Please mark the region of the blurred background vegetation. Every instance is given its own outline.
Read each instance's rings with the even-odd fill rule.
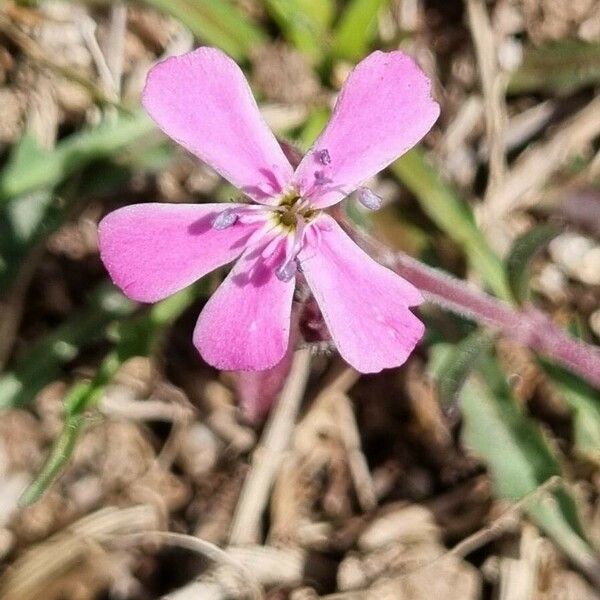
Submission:
[[[423,598],[600,599],[600,371],[597,345],[600,339],[600,2],[589,0],[151,0],[135,2],[2,1],[0,15],[0,599],[178,598]],[[329,350],[297,355],[280,404],[267,423],[249,418],[237,406],[250,394],[268,404],[274,383],[208,369],[190,345],[197,312],[224,275],[219,272],[151,308],[136,306],[111,285],[98,258],[96,226],[106,211],[138,201],[201,202],[229,199],[235,191],[207,167],[162,136],[138,106],[148,68],[158,59],[201,45],[216,45],[244,68],[265,117],[278,136],[305,152],[326,124],[336,94],[353,65],[373,50],[401,48],[412,55],[433,80],[433,93],[443,109],[439,121],[425,140],[369,184],[385,200],[382,210],[368,214],[350,198],[346,210],[354,226],[385,243],[403,262],[408,254],[433,268],[429,302],[420,309],[428,334],[406,366],[374,376],[357,377]],[[582,339],[573,370],[560,336]],[[487,313],[464,300],[470,293],[493,304]],[[435,282],[451,282],[444,294]],[[499,305],[507,318],[494,320]],[[146,539],[156,529],[163,538]]]

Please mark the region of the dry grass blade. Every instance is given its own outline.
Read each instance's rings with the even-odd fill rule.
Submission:
[[[284,453],[288,446],[295,421],[303,398],[310,368],[311,357],[308,348],[296,351],[287,381],[274,408],[260,443],[253,453],[251,469],[242,491],[231,529],[230,543],[235,544],[256,543],[260,537],[260,522],[265,509],[273,482],[283,459]]]
[[[496,214],[497,210],[492,201],[495,197],[494,191],[501,188],[506,169],[505,148],[505,132],[507,120],[505,97],[507,78],[499,69],[494,32],[491,25],[484,0],[467,0],[470,30],[473,38],[483,93],[487,143],[489,150],[488,157],[489,173],[482,212],[482,226],[488,233],[488,238],[492,244],[506,235],[504,231],[505,227]]]
[[[467,0],[470,30],[474,41],[475,49],[483,91],[487,139],[489,146],[489,163],[490,171],[486,195],[500,185],[506,168],[504,152],[504,131],[506,123],[506,109],[504,100],[506,80],[499,68],[495,40],[495,35],[491,25],[484,0]]]
[[[48,58],[42,47],[35,41],[23,32],[9,20],[9,18],[0,12],[0,30],[17,45],[28,58],[39,65],[79,85],[89,92],[95,100],[102,104],[116,105],[123,110],[128,110],[115,100],[114,93],[107,94],[102,87],[98,86],[94,82],[79,74],[76,70],[59,64]]]
[[[228,563],[208,572],[198,580],[168,594],[163,600],[226,600],[236,598],[247,598],[251,593],[254,598],[264,598],[261,586],[294,586],[301,582],[305,564],[305,554],[300,550],[288,548],[277,548],[270,546],[251,546],[229,547],[221,551],[227,558]],[[240,574],[250,575],[251,579],[245,578],[246,585],[240,585]]]
[[[377,497],[366,459],[361,449],[360,437],[350,400],[347,395],[339,392],[333,394],[332,401],[339,419],[339,427],[340,435],[348,456],[348,465],[355,489],[358,501],[363,511],[367,512],[373,510],[377,505]]]
[[[146,531],[142,533],[127,534],[109,537],[106,539],[118,542],[153,541],[159,541],[180,547],[200,554],[219,564],[226,566],[235,573],[237,579],[242,579],[245,585],[243,589],[247,589],[254,600],[261,600],[264,596],[264,592],[252,569],[250,569],[237,558],[234,552],[228,552],[209,542],[190,535],[160,531]],[[183,598],[178,591],[173,595],[169,594],[168,598]],[[205,598],[205,595],[196,595],[195,598]]]
[[[42,544],[33,547],[18,559],[0,581],[0,597],[4,600],[27,600],[43,597],[47,586],[61,575],[78,566],[89,556],[92,548],[106,537],[156,529],[160,523],[155,509],[147,504],[125,508],[107,507],[83,518]]]
[[[575,115],[555,131],[549,140],[532,146],[526,150],[507,174],[501,187],[495,190],[487,199],[490,206],[494,206],[498,216],[507,215],[513,211],[527,209],[534,205],[539,199],[537,194],[546,183],[572,156],[592,142],[600,135],[600,97],[596,97]],[[508,250],[508,245],[505,245],[504,250]]]
[[[111,8],[110,29],[105,51],[106,63],[111,74],[114,85],[114,90],[118,98],[121,94],[121,82],[123,71],[124,54],[127,19],[127,7],[123,4],[117,1]]]
[[[451,549],[450,553],[460,556],[466,556],[477,549],[495,539],[514,526],[515,517],[531,503],[557,488],[561,480],[557,475],[549,479],[530,494],[526,496],[511,506],[488,526],[467,537]]]

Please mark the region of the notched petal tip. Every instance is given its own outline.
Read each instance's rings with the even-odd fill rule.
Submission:
[[[156,64],[149,72],[142,96],[143,106],[160,128],[170,137],[211,166],[236,187],[244,191],[256,201],[263,204],[274,204],[273,196],[292,180],[293,170],[277,141],[262,117],[242,70],[230,57],[215,48],[201,47],[191,52],[168,58]]]
[[[310,253],[306,251],[300,254],[304,276],[319,306],[332,338],[342,357],[357,370],[364,373],[376,373],[385,368],[397,367],[405,362],[423,335],[424,326],[408,308],[422,300],[419,291],[392,271],[377,263],[360,249],[331,218],[327,217],[332,226],[329,230],[321,229],[321,242],[317,251]]]
[[[254,230],[252,226],[240,226],[224,231],[220,231],[211,226],[216,213],[222,210],[222,205],[210,204],[206,205],[145,203],[123,207],[105,216],[98,226],[98,239],[101,258],[115,284],[123,290],[125,294],[136,301],[153,302],[163,299],[192,283],[209,272],[233,260],[242,253],[244,243]]]
[[[415,145],[430,129],[439,116],[440,107],[431,97],[431,81],[413,59],[400,51],[385,52],[373,52],[356,66],[347,79],[339,95],[329,124],[314,145],[313,151],[303,159],[295,174],[296,185],[316,208],[324,208],[338,202]],[[326,166],[327,185],[320,185],[314,170],[322,170]],[[319,159],[325,148],[332,162],[326,165]]]

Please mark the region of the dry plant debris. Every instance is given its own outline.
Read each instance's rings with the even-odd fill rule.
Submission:
[[[600,340],[600,74],[600,4],[594,0],[347,0],[343,1],[205,0],[86,2],[6,0],[0,7],[0,551],[1,600],[224,600],[228,599],[353,600],[599,600],[600,500],[600,398],[596,390],[539,360],[534,348],[552,322],[596,346]],[[136,202],[207,202],[235,200],[232,189],[206,165],[168,143],[140,119],[139,100],[148,70],[155,61],[204,43],[231,53],[251,80],[265,118],[279,136],[305,151],[324,126],[336,94],[355,63],[370,51],[400,48],[413,55],[432,79],[442,118],[420,148],[367,183],[383,200],[383,209],[373,216],[349,199],[347,223],[452,275],[466,295],[486,290],[506,303],[531,304],[548,316],[528,337],[500,334],[490,347],[466,348],[478,321],[429,303],[422,308],[428,336],[403,368],[362,377],[341,362],[329,342],[312,343],[323,327],[308,296],[297,298],[306,309],[300,328],[309,342],[296,351],[292,367],[265,423],[241,412],[235,374],[217,372],[201,362],[187,339],[199,308],[218,284],[222,273],[207,279],[175,308],[137,308],[106,292],[97,246],[97,223],[111,209]],[[20,505],[22,491],[36,480],[82,389],[87,389],[74,429],[73,445],[60,449],[68,460],[36,504]],[[558,234],[546,245],[521,244],[521,272],[507,274],[505,266],[518,241],[551,223]],[[504,276],[526,282],[528,297],[514,299]],[[143,134],[122,126],[130,117]]]

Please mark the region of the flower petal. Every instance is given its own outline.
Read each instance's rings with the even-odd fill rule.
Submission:
[[[127,206],[108,214],[100,223],[98,231],[101,257],[114,282],[132,299],[144,302],[154,302],[170,295],[192,283],[207,273],[233,260],[242,253],[246,241],[257,228],[257,224],[247,225],[237,222],[228,228],[220,230],[212,226],[214,219],[223,211],[239,205],[225,204],[170,204],[148,203]]]
[[[330,216],[323,216],[319,218],[320,236],[311,237],[299,257],[302,271],[316,299],[332,337],[342,357],[357,370],[364,373],[378,372],[384,368],[399,366],[405,362],[424,332],[424,326],[407,308],[418,304],[423,300],[418,290],[409,283],[365,254],[342,230]]]
[[[292,323],[288,347],[282,359],[274,366],[266,370],[254,371],[232,371],[231,374],[242,413],[247,420],[254,424],[260,423],[267,415],[283,386],[289,374],[291,368],[295,347],[299,337],[298,325],[292,308]]]
[[[194,333],[194,343],[205,361],[217,368],[225,370],[263,370],[274,366],[284,357],[289,341],[291,307],[295,284],[295,278],[285,283],[276,277],[273,267],[260,256],[263,247],[246,251],[221,285],[208,301],[199,318]]]
[[[304,158],[296,171],[295,180],[302,195],[311,199],[314,206],[325,207],[338,202],[413,146],[428,132],[439,115],[439,105],[430,97],[430,81],[411,58],[399,51],[385,53],[377,51],[373,53],[357,65],[344,84],[328,126]]]
[[[234,185],[256,200],[268,204],[273,203],[272,197],[278,194],[291,180],[293,170],[274,136],[262,118],[243,73],[234,61],[217,49],[202,47],[192,52],[164,60],[150,69],[143,95],[143,105],[162,130],[168,135],[211,166]]]

